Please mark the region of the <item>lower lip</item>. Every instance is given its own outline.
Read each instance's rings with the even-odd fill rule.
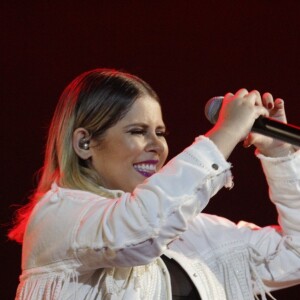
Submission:
[[[143,172],[145,171],[136,170],[138,173],[147,178],[151,176],[152,174],[153,176],[153,173]]]

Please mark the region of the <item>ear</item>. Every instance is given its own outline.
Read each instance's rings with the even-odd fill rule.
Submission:
[[[89,159],[91,156],[91,152],[90,147],[85,147],[82,145],[86,144],[85,141],[89,144],[90,140],[89,138],[89,134],[87,130],[83,128],[77,128],[73,133],[73,148],[77,155],[81,158],[85,160]]]

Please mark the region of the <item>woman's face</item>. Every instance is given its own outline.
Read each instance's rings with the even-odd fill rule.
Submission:
[[[163,166],[168,154],[168,147],[165,138],[165,126],[162,118],[162,114],[160,104],[154,99],[149,96],[143,96],[135,101],[133,105],[126,115],[112,127],[108,129],[103,140],[99,146],[97,146],[97,141],[91,141],[92,163],[100,177],[103,186],[110,189],[119,189],[128,192],[132,192],[137,185],[156,172]]]

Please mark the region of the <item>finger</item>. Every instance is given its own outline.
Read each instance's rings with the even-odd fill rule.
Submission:
[[[277,98],[274,103],[274,107],[272,117],[273,117],[281,121],[282,122],[286,123],[287,121],[286,112],[285,114],[284,100],[279,98]]]
[[[274,108],[274,102],[272,94],[271,94],[267,92],[263,94],[262,100],[264,107],[268,108],[270,110]]]
[[[246,148],[250,147],[252,144],[252,137],[251,133],[249,134],[248,135],[243,142],[243,147]]]
[[[280,98],[277,98],[274,102],[275,107],[278,109],[283,109],[284,107],[284,100]]]
[[[235,95],[229,92],[225,94],[224,98],[229,99],[233,97]]]
[[[258,106],[262,106],[262,100],[260,94],[257,90],[254,90],[250,92],[247,97],[249,99],[247,100],[253,101],[251,102]]]
[[[247,89],[243,88],[239,90],[235,93],[236,98],[237,97],[241,97],[241,98],[245,97],[249,93]]]
[[[269,115],[269,111],[263,106],[257,106],[255,107],[256,109],[256,118],[258,118],[260,116],[268,117]]]

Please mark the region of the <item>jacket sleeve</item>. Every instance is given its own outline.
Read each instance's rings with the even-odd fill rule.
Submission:
[[[161,171],[147,179],[144,183],[137,187],[132,194],[124,193],[121,197],[114,199],[105,199],[89,201],[80,216],[73,231],[72,247],[81,263],[88,268],[94,268],[114,266],[130,266],[147,264],[162,253],[168,243],[175,239],[186,230],[188,221],[195,217],[207,204],[209,200],[218,190],[224,186],[230,187],[232,183],[230,165],[210,140],[204,137],[199,137],[193,144],[169,162]]]
[[[259,155],[269,187],[270,198],[277,208],[279,226],[260,228],[256,228],[251,224],[243,222],[238,225],[243,233],[243,236],[253,247],[252,259],[255,264],[260,276],[264,281],[265,285],[272,290],[290,286],[300,282],[300,151],[286,157],[278,158],[269,158]]]

